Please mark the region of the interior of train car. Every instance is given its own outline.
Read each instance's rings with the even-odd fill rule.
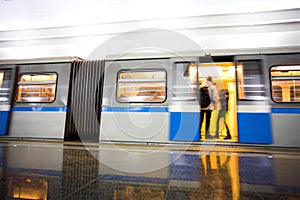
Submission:
[[[54,101],[55,100],[55,96],[57,79],[57,74],[55,73],[45,73],[35,74],[32,73],[28,74],[22,74],[19,78],[17,85],[17,93],[16,102],[20,103],[21,102],[39,102],[50,103]]]
[[[122,102],[130,102],[134,103],[143,102],[156,102],[161,103],[166,100],[166,89],[165,85],[166,79],[166,72],[163,70],[149,71],[143,71],[120,71],[118,75],[118,80],[117,101]],[[143,81],[141,84],[141,79]]]
[[[271,79],[272,87],[272,97],[273,101],[278,103],[283,102],[299,102],[300,100],[300,66],[297,66],[291,65],[289,66],[274,66],[270,68]]]

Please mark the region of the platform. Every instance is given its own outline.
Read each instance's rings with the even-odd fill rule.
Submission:
[[[152,200],[162,199],[179,200],[190,199],[300,199],[300,153],[299,149],[272,149],[260,146],[245,146],[223,145],[212,143],[201,143],[189,145],[151,144],[91,143],[30,141],[0,140],[0,196],[6,199],[119,199],[148,199]]]

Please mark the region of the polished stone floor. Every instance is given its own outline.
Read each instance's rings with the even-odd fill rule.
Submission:
[[[222,199],[286,199],[291,200],[300,198],[300,155],[298,150],[270,150],[255,148],[219,147],[215,146],[202,148],[198,147],[190,148],[171,146],[146,146],[99,144],[88,144],[53,142],[0,141],[0,199],[89,199],[140,200],[144,199],[151,200],[157,200],[166,199],[171,200]]]

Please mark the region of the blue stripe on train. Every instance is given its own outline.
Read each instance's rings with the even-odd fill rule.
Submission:
[[[102,107],[101,111],[104,112],[168,112],[168,107]]]
[[[271,116],[270,113],[238,113],[237,118],[238,116],[238,134],[239,132],[238,138],[239,142],[246,143],[267,144],[271,144],[272,142]]]
[[[170,134],[169,139],[172,141],[199,141],[200,139],[200,132],[199,128],[200,114],[199,112],[170,112]]]
[[[271,111],[273,114],[300,114],[300,108],[272,108]]]
[[[7,128],[8,124],[9,116],[10,111],[0,111],[0,135],[5,135],[7,132]]]
[[[36,112],[68,112],[69,110],[69,108],[67,107],[14,107],[13,106],[12,111],[19,111]]]

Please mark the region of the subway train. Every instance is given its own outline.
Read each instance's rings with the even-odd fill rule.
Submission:
[[[205,140],[204,127],[200,128],[200,93],[199,86],[205,80],[207,76],[211,76],[215,85],[218,90],[227,89],[229,93],[228,110],[226,116],[226,121],[231,134],[231,140],[224,140],[227,131],[223,128],[217,141],[226,141],[250,144],[261,144],[279,147],[300,147],[300,53],[280,53],[274,54],[212,56],[146,58],[130,59],[83,60],[77,57],[48,58],[17,60],[0,60],[0,138],[59,140],[72,141],[76,140],[87,141],[97,141],[151,143],[191,143]],[[217,122],[218,108],[212,111],[210,130],[211,135],[215,135]],[[221,128],[224,121],[219,121]]]

